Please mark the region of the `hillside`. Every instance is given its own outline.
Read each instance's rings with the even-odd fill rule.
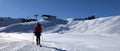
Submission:
[[[0,17],[0,27],[4,27],[12,24],[19,23],[21,22],[21,20],[16,18],[17,19],[6,17]]]
[[[119,21],[120,23],[120,16],[112,16],[110,17],[100,18],[92,20],[88,20],[78,21],[72,21],[68,23],[68,25],[70,29],[70,31],[74,32],[87,33],[100,33],[113,34],[120,34],[120,26],[119,28],[120,24]]]
[[[45,20],[39,21],[42,25],[43,31],[46,32],[52,32],[56,33],[60,32],[58,33],[72,32],[87,33],[99,33],[114,34],[119,34],[120,32],[120,26],[119,28],[120,24],[119,21],[120,23],[120,16],[112,16],[110,17],[100,18],[92,20],[75,20],[74,18],[62,19],[49,20]],[[0,32],[22,32],[20,33],[25,32],[32,32],[34,28],[36,22],[21,23],[17,23],[20,21],[18,20],[16,20],[12,21],[14,20],[10,21],[9,20],[5,22],[3,22],[1,23],[2,27],[1,29],[0,27]],[[4,25],[9,25],[7,26],[2,26]],[[12,24],[13,23],[15,24]]]
[[[47,20],[41,20],[39,21],[42,25],[43,30],[41,38],[41,43],[42,47],[37,46],[35,42],[36,42],[35,36],[33,36],[33,30],[36,23],[37,22],[31,22],[19,23],[19,22],[17,19],[18,23],[15,22],[10,24],[5,23],[6,26],[1,26],[0,29],[0,51],[120,51],[120,33],[120,16],[112,16],[110,17],[105,17],[92,20],[82,20],[71,18],[65,19]]]

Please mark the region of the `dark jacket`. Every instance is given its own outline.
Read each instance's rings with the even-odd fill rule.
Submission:
[[[39,23],[38,22],[34,29],[34,33],[41,33],[42,31],[41,24]]]

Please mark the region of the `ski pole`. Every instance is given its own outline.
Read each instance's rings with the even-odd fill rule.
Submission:
[[[41,33],[41,41],[43,45],[43,35]]]
[[[34,44],[34,33],[33,36],[33,43],[31,44]]]

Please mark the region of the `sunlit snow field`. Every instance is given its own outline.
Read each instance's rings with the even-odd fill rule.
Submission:
[[[35,43],[35,37],[33,35],[34,25],[35,27],[36,22],[24,23],[20,23],[19,20],[15,20],[18,22],[15,22],[15,21],[8,24],[9,21],[0,22],[1,26],[0,24],[0,51],[120,51],[120,16],[110,16],[112,17],[97,18],[99,19],[89,20],[76,20],[72,18],[66,19],[47,20],[43,20],[39,21],[42,25],[43,30],[41,38],[41,43],[43,47],[37,46]],[[13,20],[12,18],[11,20]]]

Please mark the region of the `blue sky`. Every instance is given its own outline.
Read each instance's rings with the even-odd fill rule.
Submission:
[[[75,18],[82,18],[92,15],[94,15],[98,17],[113,16],[120,15],[120,0],[0,0],[0,17],[4,17],[2,16],[6,17],[10,16],[11,17],[29,17],[27,16],[33,17],[34,14],[37,14],[41,16],[42,14],[46,14],[58,16],[60,18],[66,18],[70,17]]]

